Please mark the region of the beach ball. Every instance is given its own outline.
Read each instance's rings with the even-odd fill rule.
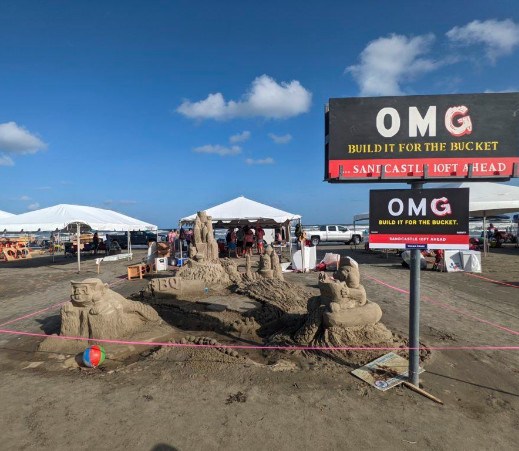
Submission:
[[[91,368],[95,368],[104,362],[106,354],[104,348],[98,345],[94,345],[87,348],[83,353],[83,361],[86,366]]]

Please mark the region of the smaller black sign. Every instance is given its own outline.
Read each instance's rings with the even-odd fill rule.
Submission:
[[[426,245],[428,244],[412,244],[406,243],[405,248],[406,249],[415,249],[426,250],[428,246]]]
[[[468,249],[469,241],[468,227],[469,223],[469,188],[449,188],[445,189],[395,190],[370,190],[370,235],[369,240],[370,248],[395,248]]]

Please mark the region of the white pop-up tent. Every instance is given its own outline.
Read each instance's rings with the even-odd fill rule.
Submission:
[[[519,187],[515,186],[491,182],[463,182],[459,183],[448,183],[440,185],[441,188],[470,188],[469,203],[469,214],[473,217],[481,217],[519,211]]]
[[[490,182],[462,182],[458,183],[449,183],[438,185],[442,188],[470,188],[469,199],[469,215],[472,217],[483,217],[483,230],[486,231],[486,217],[506,213],[519,211],[519,187],[516,186]],[[484,249],[487,250],[487,236],[484,232]]]
[[[0,210],[0,218],[6,218],[15,216],[14,214]]]
[[[94,207],[77,205],[60,204],[52,207],[45,208],[22,214],[0,219],[0,230],[15,232],[49,231],[62,230],[71,224],[77,224],[77,230],[78,240],[79,242],[80,228],[80,224],[86,224],[95,230],[112,231],[123,231],[128,232],[134,230],[157,230],[157,226],[122,214],[114,211]],[[78,272],[80,269],[80,252],[78,251]],[[80,247],[78,242],[78,250]]]
[[[290,242],[290,222],[294,220],[300,220],[302,216],[291,213],[254,201],[243,196],[204,210],[211,217],[215,228],[221,228],[236,227],[246,225],[260,225],[263,227],[277,227],[285,229],[285,236],[288,242]],[[196,217],[196,213],[180,219],[181,225],[186,224],[193,223]]]
[[[290,213],[258,202],[249,199],[243,196],[239,197],[211,208],[205,209],[207,215],[212,217],[213,225],[226,227],[244,225],[248,224],[253,225],[260,222],[262,226],[277,226],[289,224],[293,220],[301,219],[300,215]],[[181,219],[180,223],[193,223],[196,217],[196,213]]]

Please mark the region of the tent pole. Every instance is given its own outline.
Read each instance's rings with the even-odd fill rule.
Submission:
[[[77,227],[77,259],[78,269],[78,273],[80,273],[80,223],[76,223]]]
[[[483,214],[483,234],[484,240],[483,238],[484,250],[484,254],[485,258],[487,256],[487,252],[488,240],[486,226],[486,211],[484,211]]]
[[[131,254],[131,240],[130,231],[128,228],[127,233],[127,250],[128,254]],[[128,256],[128,260],[130,260],[130,256]]]

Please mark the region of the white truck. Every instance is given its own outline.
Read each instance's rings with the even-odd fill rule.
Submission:
[[[320,226],[307,228],[305,226],[303,229],[306,233],[308,239],[310,239],[313,245],[316,246],[322,242],[343,242],[346,244],[352,244],[357,245],[361,243],[362,239],[362,232],[355,232],[347,227],[342,225],[324,225]]]

